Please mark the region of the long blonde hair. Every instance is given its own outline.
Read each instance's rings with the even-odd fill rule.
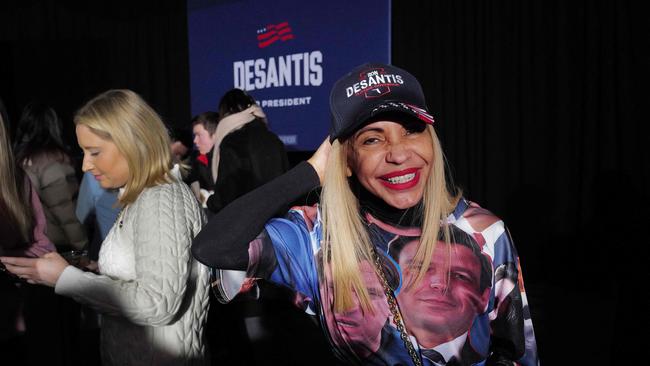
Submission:
[[[358,264],[365,259],[373,262],[373,246],[360,213],[358,200],[351,190],[346,173],[348,152],[351,147],[349,143],[336,141],[332,145],[322,189],[321,206],[323,225],[322,259],[323,269],[328,262],[332,272],[334,307],[335,311],[345,311],[354,305],[353,292],[356,292],[363,309],[372,311],[372,306],[367,289],[360,275]],[[461,193],[453,194],[449,192],[445,176],[445,161],[439,140],[432,126],[426,127],[431,135],[434,151],[433,164],[423,194],[424,216],[421,239],[411,267],[420,269],[412,285],[419,283],[427,272],[440,230],[443,230],[444,242],[449,242],[449,231],[446,225],[441,225],[457,203]]]
[[[33,223],[33,219],[29,193],[23,175],[17,166],[11,147],[10,139],[8,135],[8,130],[5,125],[5,119],[3,115],[4,109],[0,100],[0,206],[7,211],[9,219],[14,221],[22,239],[26,242],[31,240],[31,232]]]
[[[126,205],[132,203],[145,188],[169,182],[168,174],[171,170],[172,162],[169,134],[159,115],[137,94],[130,90],[119,89],[107,91],[97,96],[84,105],[76,114],[74,118],[75,126],[84,125],[101,138],[113,142],[126,160],[129,168],[129,176],[123,193],[119,199],[119,204]]]

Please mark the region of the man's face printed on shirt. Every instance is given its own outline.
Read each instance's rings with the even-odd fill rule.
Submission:
[[[397,298],[404,317],[407,329],[417,338],[419,343],[426,348],[430,348],[453,339],[468,331],[475,317],[483,311],[487,303],[490,288],[480,291],[481,265],[479,260],[469,247],[458,244],[449,245],[439,241],[432,256],[430,266],[425,276],[419,284],[412,286],[408,286],[414,281],[420,268],[414,267],[409,267],[416,253],[418,241],[414,240],[404,246],[399,255],[399,264],[403,272],[405,285]]]
[[[325,270],[328,285],[327,294],[321,294],[328,301],[324,306],[326,321],[334,342],[339,346],[349,345],[358,355],[366,356],[375,351],[379,348],[381,337],[381,330],[388,320],[389,312],[387,300],[382,286],[372,264],[367,261],[363,261],[358,265],[374,309],[373,312],[362,310],[357,294],[353,292],[354,306],[346,311],[333,313],[333,290],[330,276],[331,272],[329,268]]]

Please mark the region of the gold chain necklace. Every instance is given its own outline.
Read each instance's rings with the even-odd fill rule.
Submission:
[[[373,255],[377,273],[379,276],[382,283],[389,307],[393,317],[393,322],[400,334],[400,336],[415,366],[422,366],[423,364],[421,359],[414,347],[408,336],[398,304],[385,276],[381,260],[376,248],[373,245]]]

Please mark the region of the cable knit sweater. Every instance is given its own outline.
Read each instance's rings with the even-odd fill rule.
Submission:
[[[61,275],[55,287],[57,293],[71,297],[80,302],[91,306],[103,314],[101,337],[102,364],[106,366],[113,365],[202,365],[207,363],[203,338],[203,329],[207,317],[209,280],[208,269],[193,259],[190,252],[191,239],[199,232],[205,219],[202,212],[189,188],[180,181],[145,189],[136,200],[125,208],[103,243],[99,256],[99,275],[82,271],[69,265]]]

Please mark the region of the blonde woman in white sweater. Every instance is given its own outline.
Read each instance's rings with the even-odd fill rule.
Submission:
[[[91,306],[103,314],[101,348],[103,365],[196,365],[208,363],[203,337],[208,305],[208,269],[193,259],[190,253],[190,244],[204,222],[203,213],[189,188],[180,180],[177,167],[172,167],[169,137],[161,119],[138,94],[128,90],[110,90],[94,98],[78,111],[75,117],[77,139],[84,153],[83,170],[91,172],[103,188],[120,188],[119,204],[122,210],[101,247],[98,264],[98,274],[83,271],[70,265],[58,254],[52,253],[38,259],[14,258],[0,258],[9,270],[30,282],[54,286],[57,293]]]

